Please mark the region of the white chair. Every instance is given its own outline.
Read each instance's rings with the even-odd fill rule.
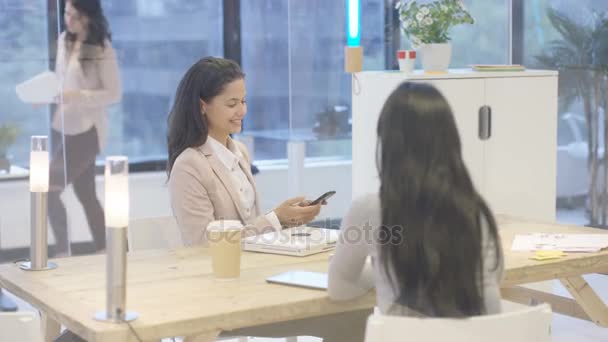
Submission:
[[[533,307],[528,307],[518,310],[494,315],[480,316],[464,319],[430,318],[391,316],[375,313],[369,316],[367,323],[365,342],[403,342],[404,338],[411,342],[421,341],[428,342],[439,341],[462,342],[485,342],[489,341],[496,342],[549,342],[551,338],[550,333],[550,327],[552,315],[550,307],[547,303]]]
[[[129,251],[133,251],[153,249],[177,248],[182,246],[181,237],[176,220],[171,216],[166,216],[162,217],[156,217],[139,219],[135,219],[130,221],[127,233],[128,237],[128,247]]]
[[[0,312],[0,341],[5,342],[43,342],[40,319],[37,312],[23,311],[21,312]]]

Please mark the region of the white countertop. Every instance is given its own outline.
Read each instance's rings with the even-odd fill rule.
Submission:
[[[475,78],[495,78],[518,77],[545,77],[549,76],[558,77],[558,71],[550,70],[536,70],[530,69],[523,71],[509,71],[479,72],[468,68],[466,69],[451,69],[446,73],[426,73],[422,70],[414,70],[414,72],[410,74],[396,70],[364,71],[353,74],[359,77],[364,77],[364,78],[377,76],[401,78],[405,79],[416,80],[452,79]]]

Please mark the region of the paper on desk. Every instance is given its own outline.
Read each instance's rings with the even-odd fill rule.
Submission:
[[[46,71],[37,75],[30,79],[23,82],[16,86],[16,92],[21,101],[28,103],[33,103],[46,104],[55,102],[55,98],[59,95],[60,86],[59,81],[55,73],[51,71]]]
[[[513,251],[524,251],[553,250],[567,252],[597,252],[604,248],[608,248],[608,234],[563,234],[541,233],[534,233],[530,234],[519,234],[515,236],[511,247]]]

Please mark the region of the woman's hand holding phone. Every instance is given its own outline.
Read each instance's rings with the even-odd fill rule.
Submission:
[[[308,205],[327,204],[326,200],[335,195],[336,191],[329,191],[323,194],[313,201],[308,203]]]
[[[274,211],[282,226],[287,227],[293,227],[308,223],[314,219],[320,212],[321,204],[311,205],[313,204],[305,205],[301,205],[306,202],[304,197],[296,197],[287,200],[277,207]]]
[[[304,197],[298,197],[292,198],[284,202],[278,207],[274,211],[282,226],[287,227],[293,227],[308,223],[314,219],[319,213],[322,205],[326,205],[326,200],[335,194],[335,191],[330,191],[325,193],[313,201],[305,200]]]

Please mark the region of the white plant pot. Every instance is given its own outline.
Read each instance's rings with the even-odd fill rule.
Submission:
[[[422,65],[425,72],[447,72],[450,65],[452,48],[451,43],[439,43],[437,44],[425,44],[420,48]]]

